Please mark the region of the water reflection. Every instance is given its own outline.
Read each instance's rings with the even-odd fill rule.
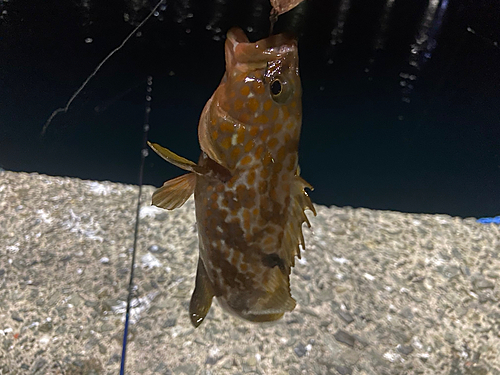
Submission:
[[[418,28],[418,33],[414,43],[411,44],[410,54],[408,60],[408,69],[400,73],[401,80],[400,83],[402,95],[402,101],[408,103],[411,101],[410,97],[414,88],[414,84],[418,77],[418,73],[432,56],[432,52],[436,48],[437,44],[436,38],[439,33],[446,10],[448,6],[448,0],[434,0],[430,0]]]
[[[334,29],[332,30],[331,34],[330,45],[335,46],[343,42],[343,38],[344,28],[348,15],[350,8],[351,0],[341,0],[335,23],[336,25]]]
[[[365,73],[370,73],[372,66],[375,61],[375,56],[377,52],[384,49],[387,37],[387,33],[389,24],[389,20],[391,16],[393,7],[395,0],[387,0],[384,6],[381,16],[379,20],[379,25],[373,46],[373,49],[369,60],[368,65],[365,69]],[[369,76],[368,80],[372,80],[372,76]]]
[[[379,22],[380,26],[378,30],[374,45],[374,50],[383,49],[386,39],[386,35],[388,27],[389,21],[395,0],[387,0],[384,6],[381,17]]]

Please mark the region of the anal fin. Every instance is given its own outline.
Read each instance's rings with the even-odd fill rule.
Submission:
[[[189,308],[189,313],[192,325],[196,328],[202,323],[210,309],[214,295],[214,294],[211,282],[207,274],[203,261],[199,257],[197,271],[195,288],[192,295]]]
[[[196,174],[192,173],[185,174],[173,179],[166,181],[163,186],[155,191],[152,198],[152,204],[158,207],[170,210],[181,207],[194,192],[196,181]]]

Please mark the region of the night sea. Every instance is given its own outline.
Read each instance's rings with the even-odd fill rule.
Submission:
[[[300,70],[303,88],[303,125],[300,146],[300,162],[303,177],[315,187],[310,197],[318,204],[468,216],[493,216],[500,211],[500,91],[499,4],[495,1],[310,1],[279,18],[276,31],[290,30],[299,36]],[[72,103],[68,112],[57,115],[41,138],[40,131],[54,109],[62,107],[92,71],[150,11],[155,3],[120,2],[52,1],[29,3],[14,0],[0,2],[0,81],[0,167],[14,171],[35,171],[44,174],[131,183],[137,183],[147,75],[154,76],[149,137],[195,161],[198,157],[197,125],[202,108],[220,81],[224,71],[223,45],[226,31],[233,26],[243,27],[252,42],[269,32],[269,4],[265,1],[169,1],[106,63]],[[153,155],[146,160],[144,183],[158,186],[180,172]]]

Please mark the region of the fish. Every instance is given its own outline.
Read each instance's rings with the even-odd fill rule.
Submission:
[[[152,205],[170,210],[181,207],[194,192],[196,217],[199,240],[199,256],[194,290],[189,305],[190,321],[197,328],[205,319],[215,296],[223,309],[236,316],[251,322],[275,321],[295,308],[296,302],[290,293],[290,275],[296,257],[300,258],[300,249],[305,246],[302,228],[304,223],[311,227],[305,211],[317,213],[305,188],[312,190],[312,186],[301,177],[298,162],[298,150],[302,119],[301,86],[298,65],[298,49],[296,39],[286,34],[272,35],[256,42],[250,42],[243,30],[234,27],[228,31],[225,46],[226,71],[219,85],[204,107],[199,121],[198,132],[201,154],[197,164],[156,143],[148,142],[149,146],[165,160],[189,172],[166,182],[153,194]]]

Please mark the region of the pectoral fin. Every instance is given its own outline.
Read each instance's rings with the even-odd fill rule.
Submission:
[[[171,210],[182,206],[193,193],[196,185],[196,174],[192,173],[185,174],[173,179],[166,181],[163,186],[155,191],[152,198],[152,204],[158,207]]]
[[[197,271],[195,288],[190,302],[189,311],[191,321],[194,327],[196,328],[202,323],[210,309],[214,295],[212,285],[205,268],[201,259],[199,259]]]
[[[199,166],[195,163],[187,159],[180,156],[156,143],[152,143],[148,141],[148,145],[161,157],[165,160],[174,165],[182,169],[202,175],[208,173],[207,169]]]

